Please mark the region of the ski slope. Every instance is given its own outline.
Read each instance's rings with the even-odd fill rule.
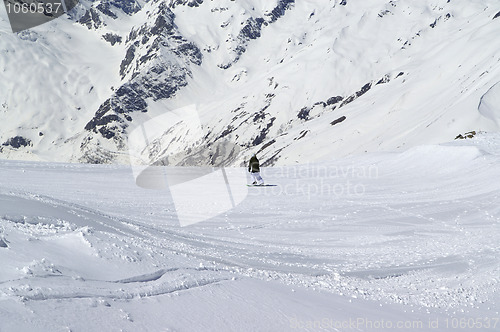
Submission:
[[[421,146],[399,153],[376,153],[313,164],[263,169],[264,179],[277,187],[250,188],[244,201],[235,208],[214,218],[186,227],[180,227],[169,190],[145,190],[136,186],[132,170],[124,166],[99,166],[16,161],[0,161],[0,331],[317,331],[383,331],[387,330],[434,331],[457,330],[455,324],[466,322],[468,331],[498,331],[500,276],[500,185],[500,134],[479,134],[475,139],[440,145]]]

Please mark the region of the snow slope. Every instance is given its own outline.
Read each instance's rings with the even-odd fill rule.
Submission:
[[[124,166],[99,166],[12,161],[1,161],[0,196],[0,331],[117,331],[121,330],[190,331],[287,331],[291,330],[368,331],[386,330],[435,331],[458,330],[499,331],[500,249],[500,189],[497,180],[500,174],[500,134],[479,134],[476,138],[442,145],[424,145],[398,153],[375,153],[317,163],[263,169],[264,179],[277,187],[249,188],[247,198],[237,207],[207,221],[180,228],[171,194],[168,190],[145,190],[136,186],[132,170]],[[171,172],[183,172],[183,168],[172,168]]]

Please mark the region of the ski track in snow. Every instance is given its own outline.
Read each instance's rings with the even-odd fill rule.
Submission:
[[[82,301],[90,301],[89,307],[126,308],[128,303],[137,303],[129,312],[140,312],[139,304],[154,298],[167,306],[165,296],[184,296],[188,293],[210,294],[228,290],[234,285],[245,285],[247,279],[276,282],[290,289],[309,289],[330,296],[336,307],[355,301],[394,305],[410,319],[420,311],[443,316],[460,314],[469,317],[498,317],[500,262],[500,217],[498,177],[500,173],[499,135],[481,135],[474,140],[446,145],[417,147],[402,153],[369,154],[325,163],[293,167],[263,169],[264,180],[278,187],[250,188],[247,199],[234,209],[216,218],[184,228],[179,227],[168,191],[147,191],[136,187],[130,170],[122,166],[99,166],[1,161],[0,198],[0,237],[6,245],[0,252],[3,268],[0,274],[0,303],[14,300],[37,317],[43,314],[53,317],[35,303],[42,302],[55,309],[61,303],[78,307]],[[348,183],[362,185],[363,193],[336,195],[326,191],[327,185],[337,184],[347,188]],[[242,301],[252,306],[252,292],[258,293],[262,283],[254,290],[245,289]],[[368,176],[361,171],[376,166],[376,176]],[[133,323],[133,314],[123,314],[120,319]],[[60,322],[50,327],[59,329],[69,322]],[[235,301],[233,292],[225,301]],[[5,309],[0,304],[0,315],[5,315]]]

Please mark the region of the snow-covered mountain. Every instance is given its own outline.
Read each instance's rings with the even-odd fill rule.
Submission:
[[[500,41],[496,38],[500,29],[500,5],[497,0],[424,0],[420,1],[354,0],[317,1],[309,0],[245,0],[95,1],[84,0],[67,16],[30,30],[13,35],[4,10],[0,24],[0,59],[3,79],[0,83],[0,154],[3,158],[100,163],[129,162],[129,135],[148,121],[189,105],[197,111],[202,139],[192,140],[170,129],[180,124],[165,123],[165,132],[156,140],[147,142],[141,152],[144,161],[164,164],[216,164],[222,161],[239,165],[252,152],[259,152],[265,165],[299,163],[368,151],[403,149],[418,144],[451,141],[460,133],[472,130],[496,131],[500,124],[500,84]]]

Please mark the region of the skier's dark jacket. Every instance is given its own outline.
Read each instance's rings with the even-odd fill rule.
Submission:
[[[254,173],[260,172],[260,167],[259,162],[256,156],[252,156],[249,162],[249,164],[248,168],[249,172]]]

